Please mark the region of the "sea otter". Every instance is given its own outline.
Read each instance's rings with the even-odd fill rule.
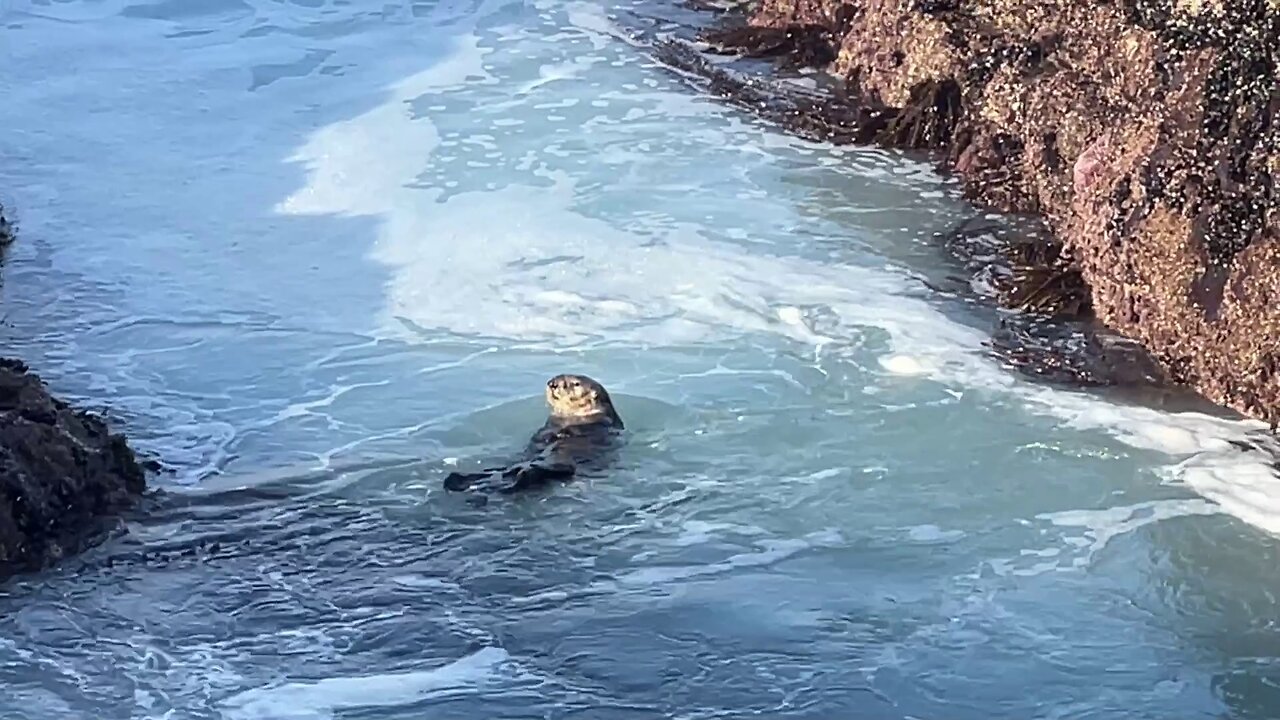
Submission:
[[[546,382],[545,397],[551,411],[545,423],[531,438],[521,461],[506,467],[489,468],[477,473],[452,472],[444,480],[445,489],[453,491],[467,490],[481,481],[487,481],[477,489],[495,490],[500,493],[512,493],[545,485],[551,481],[569,479],[581,469],[599,466],[616,443],[624,425],[604,387],[595,380],[582,375],[560,374]]]

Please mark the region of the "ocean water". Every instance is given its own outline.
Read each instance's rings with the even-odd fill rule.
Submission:
[[[630,31],[671,8],[656,1],[489,0],[478,2],[290,0],[0,0],[0,201],[17,212],[22,237],[0,266],[4,352],[26,358],[60,394],[103,412],[170,468],[122,536],[66,564],[0,588],[0,716],[10,720],[98,719],[747,718],[833,719],[1266,718],[1280,717],[1279,484],[1267,455],[1231,445],[1259,428],[1210,412],[1181,412],[1031,383],[1002,368],[983,351],[991,310],[932,292],[924,281],[956,273],[930,236],[975,213],[923,163],[890,152],[800,142],[700,95],[654,61]],[[587,372],[612,390],[629,432],[611,472],[538,494],[475,506],[439,489],[449,468],[515,453],[542,420],[541,383],[559,371]]]

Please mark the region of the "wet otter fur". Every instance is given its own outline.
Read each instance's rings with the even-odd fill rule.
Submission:
[[[566,480],[575,476],[580,469],[600,465],[607,452],[615,445],[624,425],[604,387],[595,380],[582,375],[560,374],[547,381],[545,395],[550,411],[546,422],[530,439],[522,460],[506,467],[489,468],[477,473],[451,472],[444,481],[445,490],[463,491],[474,488],[508,494],[544,486],[555,480]]]

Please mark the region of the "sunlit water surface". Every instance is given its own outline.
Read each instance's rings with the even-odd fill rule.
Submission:
[[[970,213],[926,166],[877,150],[841,150],[798,142],[701,97],[654,63],[627,33],[653,8],[560,0],[354,3],[331,0],[0,1],[4,133],[0,133],[0,199],[17,210],[23,234],[3,265],[4,351],[27,358],[59,392],[110,417],[174,469],[122,538],[0,593],[0,715],[7,720],[81,718],[857,718],[1269,718],[1280,717],[1276,481],[1259,457],[1226,444],[1250,428],[1203,414],[1174,414],[1026,383],[984,355],[988,311],[934,294],[920,281],[954,272],[928,237]],[[474,506],[438,489],[448,467],[515,453],[542,420],[541,382],[566,369],[595,375],[613,390],[630,435],[611,472],[543,494]]]

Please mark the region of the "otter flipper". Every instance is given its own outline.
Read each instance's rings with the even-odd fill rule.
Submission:
[[[443,485],[446,490],[455,491],[464,491],[468,489],[475,483],[498,474],[506,475],[514,471],[511,467],[490,467],[477,472],[470,473],[452,472],[445,478]]]
[[[572,478],[576,471],[573,465],[564,463],[525,462],[505,468],[496,468],[474,473],[451,472],[445,479],[443,485],[446,490],[459,492],[471,489],[477,482],[499,476],[511,483],[495,489],[500,493],[509,494],[546,485],[551,481]]]
[[[529,463],[514,467],[504,473],[504,477],[513,481],[498,491],[504,494],[509,494],[544,486],[552,481],[569,479],[575,475],[576,470],[573,465],[565,463]]]

